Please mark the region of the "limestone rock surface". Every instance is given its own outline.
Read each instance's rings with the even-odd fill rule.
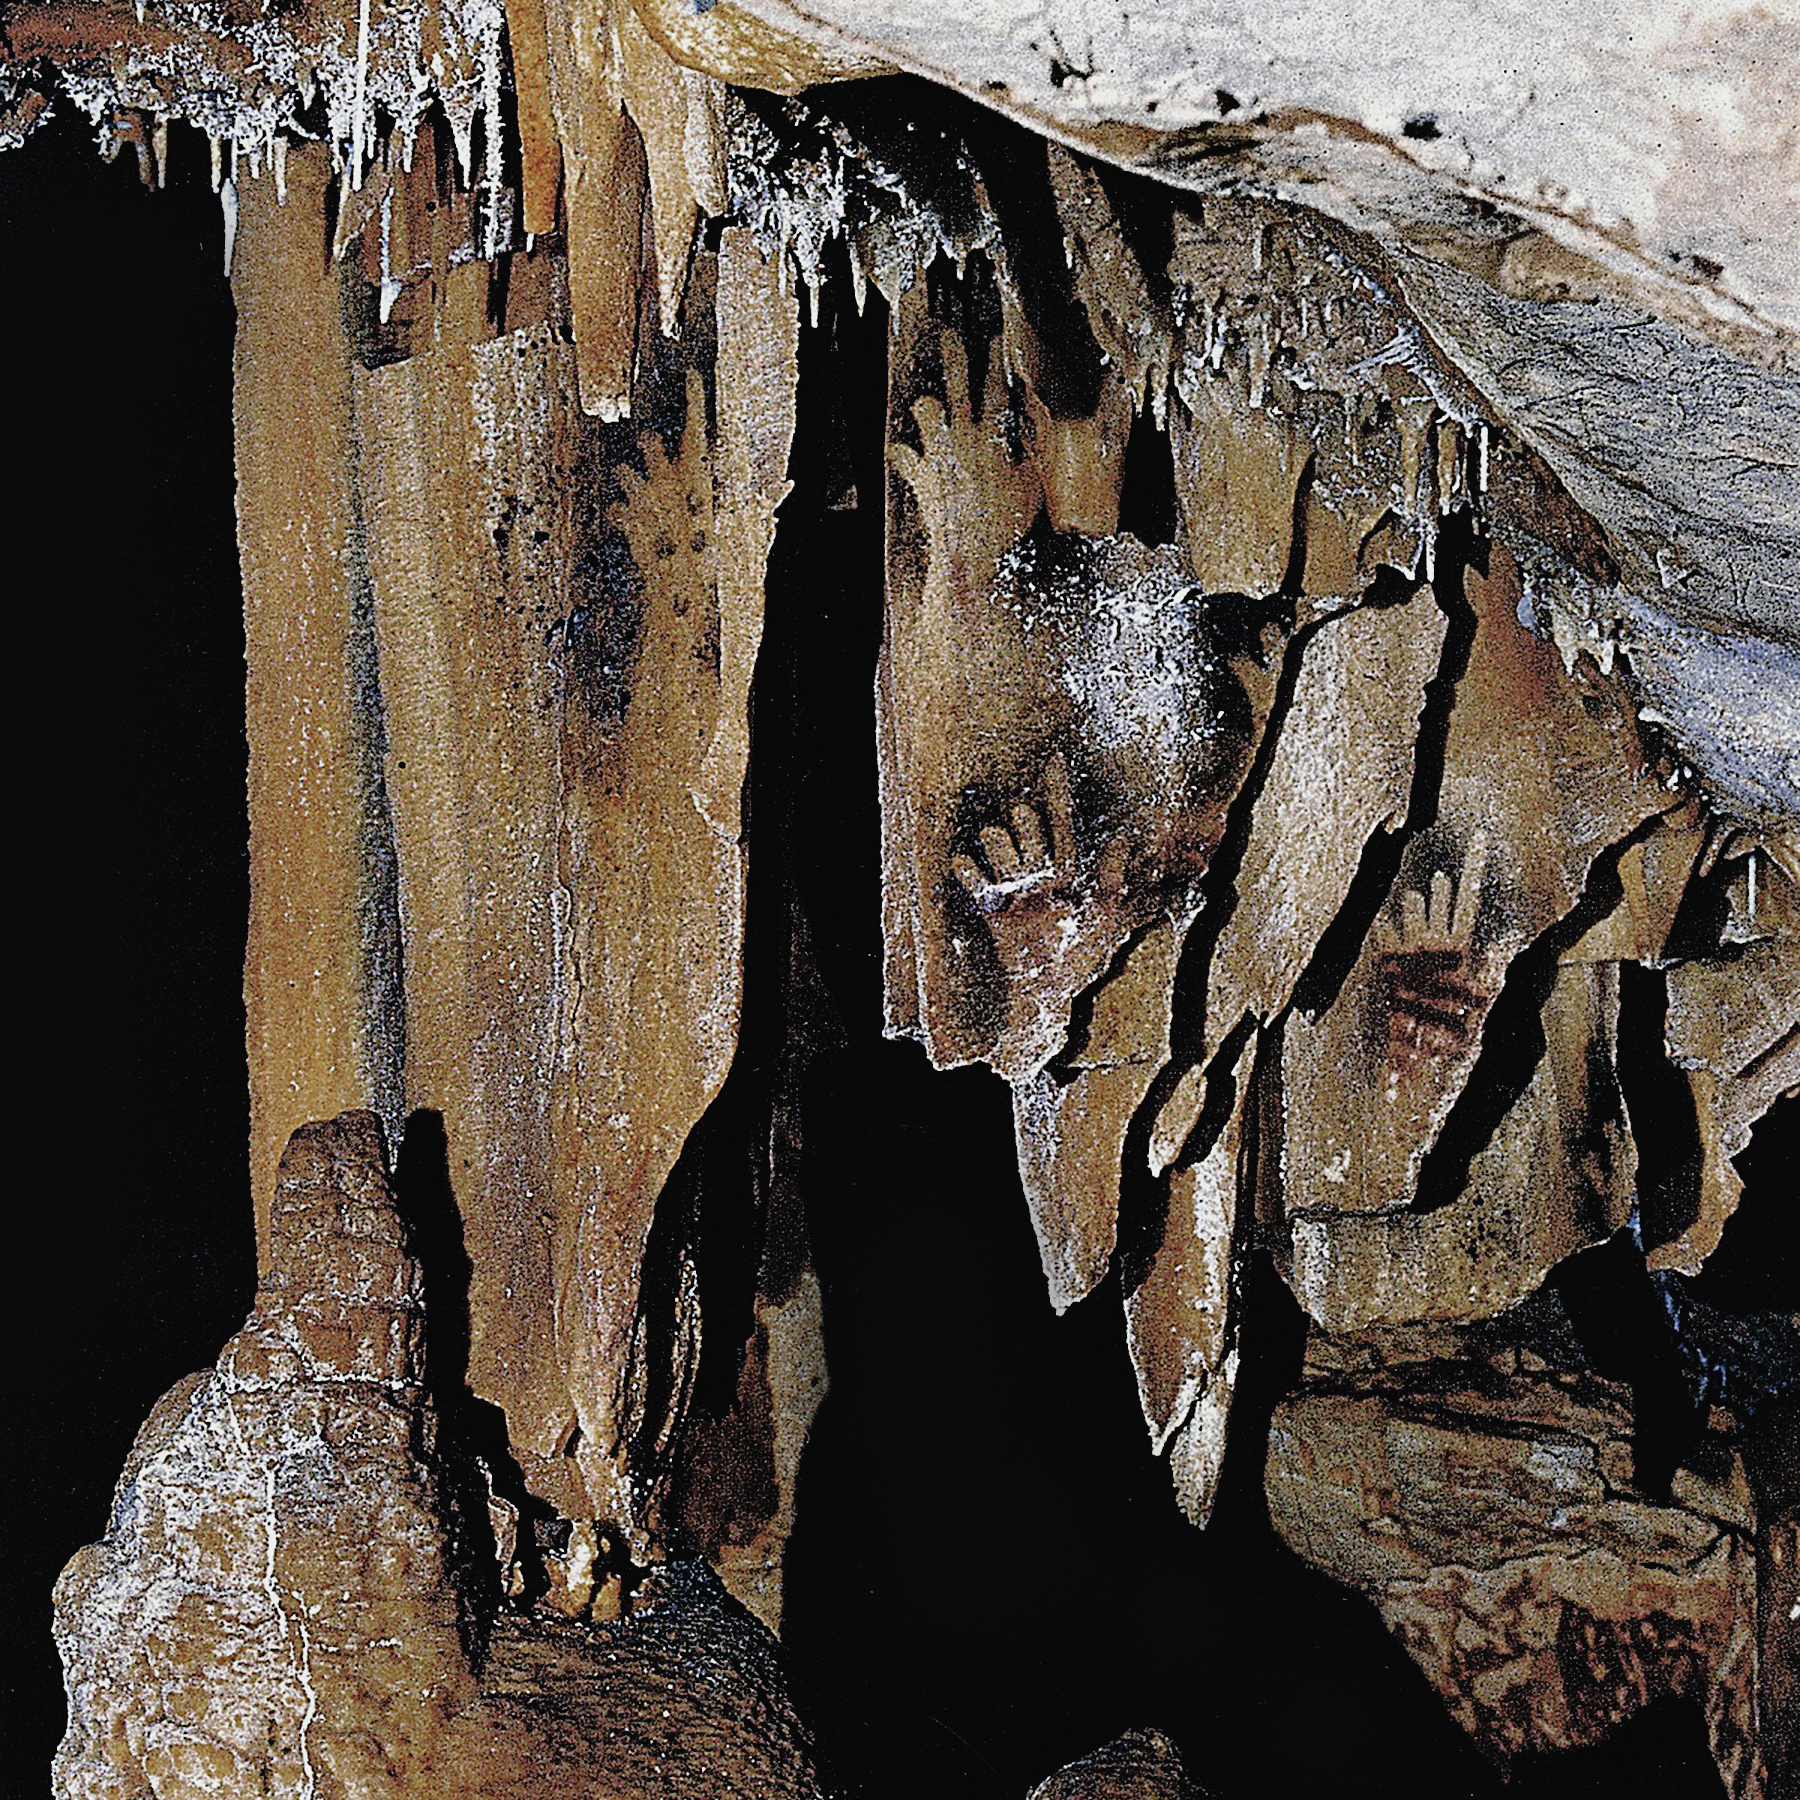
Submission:
[[[1207,1800],[1207,1791],[1187,1779],[1177,1747],[1166,1735],[1156,1729],[1136,1729],[1056,1772],[1032,1789],[1027,1800]]]
[[[106,1538],[76,1555],[57,1587],[57,1635],[67,1674],[71,1718],[53,1779],[58,1800],[233,1800],[255,1793],[296,1800],[412,1800],[412,1796],[582,1796],[597,1800],[816,1800],[808,1736],[788,1699],[773,1638],[700,1564],[673,1565],[650,1580],[627,1616],[604,1624],[500,1610],[500,1570],[491,1519],[466,1506],[467,1452],[443,1444],[438,1411],[425,1389],[421,1276],[389,1187],[379,1122],[366,1112],[301,1128],[285,1151],[270,1216],[271,1261],[252,1316],[211,1369],[176,1385],[148,1419],[126,1463]]]
[[[71,1724],[57,1762],[56,1789],[73,1800],[135,1800],[141,1795],[372,1793],[425,1780],[438,1768],[447,1721],[474,1699],[434,1462],[435,1414],[424,1392],[421,1279],[387,1189],[379,1123],[366,1113],[298,1132],[284,1155],[270,1216],[271,1263],[251,1318],[210,1370],[175,1386],[144,1424],[123,1472],[107,1537],[77,1555],[57,1587],[57,1630],[71,1697]]]
[[[1756,1509],[1740,1457],[1723,1441],[1703,1444],[1659,1501],[1634,1484],[1629,1397],[1589,1374],[1555,1370],[1527,1351],[1503,1347],[1477,1358],[1451,1334],[1396,1347],[1375,1335],[1316,1347],[1308,1381],[1275,1411],[1265,1480],[1275,1527],[1306,1560],[1368,1595],[1470,1734],[1498,1758],[1595,1742],[1653,1698],[1680,1696],[1703,1708],[1717,1763],[1734,1796],[1763,1792],[1757,1725],[1759,1684]]]
[[[175,119],[208,132],[239,321],[236,422],[249,693],[252,901],[245,983],[264,1288],[253,1323],[145,1426],[109,1533],[65,1577],[59,1625],[77,1704],[59,1779],[70,1794],[334,1791],[804,1793],[813,1779],[765,1643],[697,1572],[646,1575],[684,1531],[772,1626],[806,1433],[824,1383],[820,1287],[775,1218],[784,1019],[750,1028],[748,950],[756,843],[748,800],[766,580],[799,421],[802,347],[824,395],[842,370],[800,317],[831,282],[886,313],[885,490],[832,494],[885,526],[876,694],[886,1026],[944,1065],[983,1061],[1010,1083],[1020,1171],[1053,1306],[1074,1307],[1116,1273],[1144,1423],[1195,1523],[1214,1506],[1237,1379],[1245,1259],[1268,1252],[1315,1326],[1315,1365],[1276,1417],[1268,1485],[1279,1526],[1312,1562],[1371,1594],[1471,1732],[1500,1753],[1590,1741],[1654,1694],[1697,1699],[1728,1780],[1750,1795],[1782,1545],[1722,1443],[1657,1496],[1623,1474],[1629,1403],[1592,1373],[1491,1357],[1466,1335],[1623,1230],[1659,1272],[1700,1270],[1741,1199],[1733,1159],[1800,1074],[1800,662],[1793,132],[1789,13],[1711,0],[1638,31],[1615,5],[1349,8],[1114,4],[647,0],[316,0],[256,10],[148,0],[8,9],[0,39],[0,143],[65,99],[157,183]],[[289,1130],[355,1106],[400,1134],[435,1119],[469,1318],[454,1393],[427,1393],[419,1283],[368,1115]],[[795,89],[892,63],[961,89],[1056,141],[918,87]],[[1181,1783],[1152,1737],[1092,1757],[1078,1782]],[[456,1418],[466,1401],[504,1413],[484,1507]],[[738,1211],[703,1230],[708,1180]]]

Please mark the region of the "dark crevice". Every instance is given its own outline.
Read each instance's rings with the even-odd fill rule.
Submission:
[[[1744,1189],[1713,1253],[1694,1277],[1676,1277],[1687,1300],[1688,1328],[1719,1372],[1719,1399],[1741,1426],[1738,1438],[1762,1516],[1776,1518],[1800,1508],[1800,1278],[1800,1230],[1796,1230],[1793,1205],[1795,1153],[1800,1146],[1800,1094],[1791,1093],[1777,1100],[1756,1124],[1747,1147],[1733,1162]]]
[[[1246,1018],[1227,1036],[1207,1068],[1200,1111],[1177,1157],[1161,1175],[1144,1174],[1130,1182],[1131,1202],[1126,1204],[1127,1173],[1149,1167],[1147,1133],[1154,1123],[1154,1115],[1145,1123],[1146,1139],[1140,1142],[1136,1134],[1137,1122],[1145,1117],[1142,1107],[1125,1137],[1114,1260],[1124,1294],[1135,1294],[1149,1274],[1165,1235],[1173,1173],[1201,1159],[1216,1143],[1228,1125],[1236,1105],[1239,1087],[1237,1065],[1254,1022]]]
[[[670,1480],[681,1459],[682,1423],[691,1407],[718,1416],[732,1409],[746,1346],[753,1335],[756,1283],[767,1194],[772,1097],[765,1043],[751,1014],[748,998],[736,1057],[722,1089],[691,1132],[657,1202],[642,1262],[626,1389],[631,1397],[626,1460],[635,1486],[648,1494]],[[686,1312],[698,1289],[699,1363],[691,1365]]]
[[[1178,959],[1171,1008],[1170,1049],[1176,1079],[1203,1056],[1208,1024],[1207,999],[1212,955],[1240,900],[1236,884],[1251,837],[1257,807],[1269,777],[1285,725],[1296,696],[1307,647],[1327,621],[1321,619],[1299,627],[1288,636],[1268,715],[1247,774],[1230,806],[1221,839],[1200,885],[1200,908],[1184,939]]]
[[[1155,921],[1131,931],[1104,967],[1075,997],[1070,1007],[1070,1026],[1062,1048],[1046,1067],[1046,1072],[1062,1086],[1079,1078],[1081,1061],[1090,1043],[1094,1016],[1099,997],[1124,968],[1138,946],[1155,926]]]
[[[1153,306],[1165,314],[1174,295],[1168,271],[1175,247],[1174,212],[1169,188],[1106,162],[1083,161],[1098,181],[1110,205],[1122,236],[1134,257]]]
[[[1178,505],[1171,439],[1148,408],[1135,414],[1125,447],[1120,495],[1119,530],[1136,536],[1143,544],[1153,547],[1174,542],[1178,521]]]
[[[1642,1241],[1648,1249],[1674,1240],[1698,1219],[1704,1152],[1694,1099],[1687,1077],[1671,1060],[1664,1040],[1669,997],[1665,972],[1628,963],[1619,966],[1619,1006],[1617,1032],[1617,1076],[1638,1156],[1637,1199]]]
[[[961,396],[949,392],[949,370],[940,369],[939,380],[951,411],[966,403],[975,419],[983,418],[989,367],[1003,324],[999,282],[988,256],[979,251],[971,253],[960,270],[943,258],[934,259],[925,274],[930,316],[948,334],[964,346],[968,371],[968,393]],[[921,351],[935,356],[942,344],[921,344]]]
[[[32,950],[16,1024],[28,1047],[14,1090],[19,1117],[55,1172],[73,1147],[75,1172],[22,1199],[20,1250],[8,1260],[8,1307],[25,1372],[6,1409],[5,1452],[15,1519],[0,1790],[41,1795],[64,1720],[64,1680],[50,1636],[52,1584],[68,1557],[106,1531],[120,1466],[159,1395],[214,1359],[254,1302],[256,1271],[243,991],[248,878],[243,612],[233,506],[232,381],[234,314],[203,134],[173,125],[165,189],[144,191],[129,158],[104,165],[80,109],[62,103],[25,143],[0,154],[0,232],[8,262],[0,297],[9,359],[8,567],[19,728],[34,765],[11,796],[13,822],[43,878],[26,892]]]
[[[1229,808],[1223,834],[1199,886],[1199,908],[1183,939],[1171,990],[1169,1054],[1129,1125],[1122,1144],[1116,1261],[1125,1274],[1126,1292],[1135,1291],[1160,1243],[1166,1222],[1169,1178],[1151,1171],[1150,1141],[1156,1122],[1183,1078],[1205,1055],[1208,986],[1213,955],[1239,900],[1236,883],[1249,842],[1257,804],[1267,783],[1284,726],[1296,695],[1307,646],[1327,622],[1321,618],[1288,634],[1269,710],[1249,768]]]
[[[1633,1400],[1633,1483],[1645,1496],[1667,1504],[1674,1471],[1703,1428],[1708,1395],[1704,1374],[1683,1351],[1663,1288],[1648,1271],[1641,1246],[1628,1228],[1598,1247],[1573,1255],[1554,1270],[1550,1278],[1591,1367],[1607,1379],[1629,1384]]]
[[[1397,831],[1378,826],[1369,838],[1344,900],[1314,948],[1294,990],[1292,1007],[1316,1019],[1335,1003],[1396,880],[1410,842],[1436,823],[1456,695],[1475,643],[1477,618],[1462,589],[1465,569],[1486,570],[1486,544],[1467,517],[1456,514],[1443,523],[1432,592],[1448,623],[1437,672],[1425,686],[1406,815]],[[1398,581],[1385,567],[1380,575]]]
[[[1316,450],[1308,454],[1295,486],[1291,520],[1289,553],[1278,592],[1283,596],[1296,601],[1305,593],[1305,572],[1308,549],[1307,519],[1310,507],[1310,499],[1317,473],[1318,455]]]
[[[1589,1366],[1605,1378],[1630,1386],[1633,1405],[1633,1483],[1644,1495],[1667,1505],[1676,1469],[1691,1466],[1715,1481],[1726,1479],[1725,1442],[1740,1446],[1758,1489],[1782,1488],[1790,1505],[1800,1483],[1792,1441],[1782,1442],[1800,1392],[1800,1333],[1790,1308],[1797,1295],[1790,1284],[1787,1310],[1729,1310],[1705,1298],[1706,1279],[1650,1269],[1635,1229],[1627,1227],[1605,1243],[1564,1260],[1550,1277]]]
[[[1150,1141],[1156,1122],[1184,1076],[1205,1054],[1207,988],[1213,954],[1238,900],[1236,881],[1249,840],[1256,805],[1266,784],[1286,717],[1292,706],[1307,645],[1323,624],[1319,621],[1292,632],[1286,642],[1270,710],[1247,773],[1229,809],[1221,841],[1199,886],[1199,909],[1182,942],[1171,988],[1169,1054],[1128,1127],[1122,1145],[1116,1259],[1122,1270],[1129,1264],[1135,1280],[1127,1280],[1126,1292],[1134,1291],[1163,1235],[1168,1202],[1168,1175],[1151,1172]]]
[[[1234,1112],[1239,1087],[1237,1071],[1246,1044],[1257,1029],[1257,1021],[1247,1015],[1236,1022],[1222,1040],[1206,1071],[1204,1101],[1199,1115],[1170,1167],[1173,1171],[1188,1168],[1210,1154]]]
[[[1527,1752],[1513,1760],[1507,1792],[1518,1800],[1619,1800],[1631,1793],[1648,1800],[1677,1795],[1697,1800],[1727,1800],[1727,1789],[1710,1750],[1702,1702],[1696,1697],[1653,1699],[1599,1743],[1551,1752]]]
[[[1034,341],[1027,348],[1033,364],[1028,373],[1034,391],[1053,417],[1060,419],[1090,418],[1099,404],[1106,379],[1105,364],[1085,310],[1077,296],[1064,245],[1063,230],[1050,181],[1045,142],[999,120],[974,113],[965,125],[965,139],[978,161],[1003,241],[1006,269]]]
[[[519,1510],[519,1549],[525,1586],[519,1602],[530,1605],[549,1585],[537,1550],[538,1525],[555,1517],[552,1507],[530,1495],[509,1443],[504,1411],[472,1394],[467,1378],[471,1339],[470,1288],[472,1273],[442,1115],[433,1109],[411,1113],[394,1157],[393,1186],[395,1204],[421,1271],[425,1317],[425,1385],[438,1418],[437,1440],[428,1452],[449,1533],[447,1557],[458,1598],[458,1626],[463,1645],[477,1671],[483,1662],[495,1615],[505,1602],[488,1505],[488,1488]]]
[[[881,627],[882,509],[830,512],[825,462],[843,457],[841,433],[824,418],[840,398],[861,491],[881,492],[885,318],[855,319],[837,282],[826,289],[819,330],[804,332],[794,492],[781,512],[757,686],[758,794],[751,856],[785,862],[842,1032],[802,1073],[801,1181],[823,1301],[830,1384],[801,1467],[796,1531],[785,1564],[783,1651],[841,1792],[875,1800],[927,1793],[945,1800],[1014,1800],[1053,1768],[1150,1719],[1177,1738],[1192,1775],[1232,1791],[1295,1795],[1330,1777],[1347,1795],[1381,1792],[1379,1770],[1405,1764],[1440,1793],[1489,1800],[1495,1784],[1370,1607],[1304,1568],[1275,1538],[1262,1507],[1252,1427],[1232,1455],[1215,1527],[1199,1533],[1178,1512],[1165,1463],[1151,1455],[1121,1326],[1118,1274],[1061,1318],[1051,1310],[1019,1180],[1006,1086],[984,1070],[933,1071],[915,1043],[883,1041],[878,778],[869,703]],[[1264,1258],[1242,1283],[1240,1405],[1263,1425],[1295,1371],[1305,1323]],[[920,1581],[954,1567],[949,1600],[922,1601]],[[1295,1735],[1294,1686],[1305,1689],[1308,1733]]]
[[[1755,1125],[1748,1145],[1733,1162],[1744,1185],[1740,1201],[1725,1225],[1718,1245],[1691,1284],[1696,1295],[1721,1310],[1740,1312],[1773,1309],[1800,1311],[1800,1223],[1794,1204],[1796,1153],[1800,1151],[1800,1094],[1790,1093],[1776,1101]]]
[[[1800,1035],[1799,1024],[1771,1043],[1748,1062],[1738,1071],[1737,1079],[1741,1081],[1751,1081],[1759,1077],[1764,1070],[1778,1058],[1784,1057],[1791,1051]]]
[[[1235,1274],[1233,1301],[1238,1372],[1232,1395],[1229,1432],[1209,1529],[1226,1536],[1241,1532],[1272,1533],[1265,1476],[1273,1411],[1300,1384],[1310,1323],[1267,1248],[1247,1249]]]
[[[873,301],[864,316],[842,310],[848,282],[841,270],[821,301],[818,323],[802,326],[795,436],[767,579],[765,630],[750,694],[751,760],[743,803],[747,865],[742,996],[736,1053],[722,1089],[695,1126],[658,1199],[644,1259],[633,1353],[639,1363],[627,1467],[647,1491],[678,1478],[685,1446],[677,1416],[720,1421],[735,1411],[744,1359],[756,1332],[756,1304],[775,1187],[778,1108],[791,1111],[808,1059],[841,1028],[819,1015],[824,1002],[793,876],[794,791],[800,776],[793,670],[795,622],[787,608],[798,536],[879,539],[880,508],[861,508],[858,495],[880,492],[878,468],[849,438],[861,394],[845,392],[843,341],[885,360],[885,310]],[[701,1324],[698,1366],[687,1370],[679,1341],[686,1283],[696,1283]]]
[[[1695,865],[1706,873],[1689,877],[1682,892],[1662,955],[1669,962],[1719,957],[1723,947],[1722,938],[1730,917],[1731,873],[1727,859],[1715,856],[1721,837],[1727,835],[1730,828],[1714,823]]]
[[[1307,647],[1335,614],[1302,625],[1288,635],[1268,716],[1249,769],[1229,810],[1224,831],[1201,885],[1199,909],[1179,952],[1171,999],[1170,1053],[1127,1131],[1122,1154],[1119,1238],[1134,1259],[1141,1259],[1144,1245],[1159,1242],[1167,1203],[1166,1180],[1149,1173],[1149,1141],[1155,1122],[1182,1079],[1205,1055],[1208,987],[1213,956],[1239,901],[1237,885],[1254,820],[1298,686]],[[1451,704],[1473,640],[1474,616],[1461,596],[1459,556],[1466,525],[1447,531],[1440,559],[1440,602],[1453,620],[1437,674],[1427,688],[1407,822],[1407,829],[1435,818]],[[1346,957],[1346,971],[1393,879],[1408,830],[1396,834],[1392,871],[1360,872],[1350,891],[1366,909],[1366,918],[1342,907],[1302,979],[1320,969],[1322,954]],[[1363,604],[1377,606],[1403,604],[1417,587],[1385,566],[1376,573]],[[1336,973],[1331,993],[1342,983],[1343,973]],[[1200,1142],[1191,1136],[1184,1157]],[[1454,600],[1443,599],[1443,589],[1453,590]]]

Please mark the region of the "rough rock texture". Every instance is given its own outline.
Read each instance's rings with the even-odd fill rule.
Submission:
[[[642,1417],[646,1357],[691,1363],[698,1320],[688,1315],[675,1344],[631,1348],[650,1211],[693,1126],[722,1084],[734,1050],[741,978],[748,686],[761,630],[761,584],[792,431],[794,309],[746,232],[733,229],[697,258],[680,331],[648,331],[641,400],[649,426],[598,423],[580,403],[581,358],[557,337],[567,264],[548,253],[518,259],[503,300],[512,329],[496,333],[489,271],[457,255],[457,201],[429,160],[381,171],[380,259],[325,274],[299,247],[324,232],[328,171],[317,151],[291,157],[285,198],[252,183],[239,220],[239,440],[252,682],[252,1075],[259,1159],[307,1114],[354,1102],[378,1107],[397,1142],[408,1112],[439,1112],[473,1261],[470,1379],[477,1395],[503,1407],[532,1489],[570,1518],[602,1519],[644,1550],[654,1532],[656,1471],[626,1448],[666,1440],[670,1419]],[[630,211],[613,220],[635,247],[640,219]]]
[[[66,1800],[199,1800],[200,1796],[558,1795],[795,1800],[821,1794],[769,1633],[727,1597],[705,1565],[676,1565],[640,1594],[630,1618],[602,1626],[496,1612],[494,1539],[457,1505],[472,1473],[465,1449],[440,1442],[438,1411],[426,1393],[422,1281],[388,1187],[379,1121],[358,1112],[296,1132],[281,1163],[257,1308],[212,1369],[178,1384],[145,1423],[122,1475],[107,1537],[74,1558],[57,1588],[57,1637],[68,1674],[70,1726],[56,1763],[55,1791]]]
[[[1634,1486],[1629,1399],[1618,1388],[1503,1344],[1486,1354],[1449,1336],[1317,1342],[1303,1388],[1278,1408],[1271,1430],[1266,1483],[1276,1529],[1310,1562],[1369,1595],[1467,1730],[1498,1757],[1593,1742],[1652,1698],[1676,1694],[1701,1704],[1721,1772],[1733,1794],[1761,1793],[1755,1508],[1740,1458],[1720,1440],[1704,1444],[1659,1503]]]
[[[489,1788],[480,1763],[470,1759],[464,1793],[564,1792],[637,1800],[823,1800],[824,1791],[812,1766],[810,1738],[787,1694],[776,1645],[767,1631],[731,1600],[704,1562],[668,1564],[629,1619],[599,1627],[507,1618],[496,1625],[482,1679],[484,1724],[501,1742],[529,1747],[492,1760],[515,1785]]]
[[[1056,1772],[1032,1789],[1027,1800],[1206,1800],[1206,1791],[1187,1779],[1176,1747],[1160,1730],[1140,1729],[1125,1733],[1122,1737]]]
[[[421,1280],[386,1185],[380,1125],[368,1114],[298,1131],[284,1156],[270,1212],[269,1261],[253,1315],[211,1370],[178,1384],[145,1422],[122,1474],[107,1537],[76,1556],[57,1586],[57,1633],[71,1693],[70,1727],[57,1761],[56,1791],[82,1800],[156,1795],[370,1793],[396,1777],[405,1792],[437,1771],[446,1721],[473,1700],[435,1460],[436,1416],[424,1392]]]
[[[1766,822],[1794,811],[1800,778],[1767,688],[1800,684],[1793,621],[1800,567],[1788,450],[1799,418],[1795,260],[1785,223],[1800,189],[1788,117],[1799,27],[1781,8],[1708,0],[1642,29],[1608,0],[1549,17],[1524,6],[1225,8],[1193,0],[1132,22],[1107,0],[1063,0],[1043,14],[1008,4],[916,8],[752,0],[712,7],[481,0],[359,8],[321,0],[247,21],[192,0],[147,0],[141,20],[121,5],[13,7],[2,40],[15,136],[45,112],[44,62],[113,155],[129,146],[153,180],[170,118],[191,118],[231,152],[219,179],[229,217],[238,205],[239,156],[282,177],[289,145],[322,134],[360,194],[388,130],[407,161],[434,104],[442,107],[470,203],[470,243],[491,258],[564,225],[584,404],[613,418],[629,405],[640,275],[670,320],[697,211],[721,211],[731,144],[745,141],[724,80],[789,93],[811,80],[899,65],[940,80],[1092,154],[1234,206],[1246,192],[1347,225],[1375,250],[1382,284],[1408,307],[1492,414],[1533,448],[1610,534],[1620,567],[1554,599],[1569,634],[1632,647],[1640,679],[1697,767]],[[884,292],[949,221],[906,220],[886,153],[863,162],[876,230],[833,188],[774,199],[810,277],[821,242],[841,233],[867,242]],[[1126,414],[1109,407],[1110,467],[1094,467],[1059,401],[1042,414],[1043,436],[1063,440],[1050,517],[1064,527],[1091,516],[1065,487],[1114,486]],[[643,243],[613,229],[648,194],[653,228]],[[1247,428],[1201,418],[1199,444]],[[1235,535],[1237,559],[1261,555],[1255,529]],[[1105,244],[1079,271],[1117,272]],[[517,155],[502,150],[506,106],[516,119]],[[1062,177],[1065,203],[1093,176]]]
[[[1795,330],[1794,255],[1782,208],[1800,186],[1800,166],[1780,127],[1800,39],[1790,13],[1729,0],[1683,8],[1641,32],[1609,0],[1589,0],[1551,19],[1521,3],[1429,7],[1419,0],[1380,9],[1185,0],[1147,15],[1111,0],[1060,0],[1041,8],[1000,0],[973,7],[895,0],[739,0],[746,11],[779,26],[824,28],[835,41],[949,83],[1060,138],[1177,179],[1205,180],[1204,164],[1223,150],[1273,188],[1396,234],[1443,235],[1452,195],[1531,219],[1557,244],[1648,293],[1685,284],[1696,315]]]

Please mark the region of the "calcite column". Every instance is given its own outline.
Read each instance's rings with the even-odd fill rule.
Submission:
[[[403,1034],[394,864],[381,761],[383,727],[352,394],[353,355],[345,334],[339,272],[328,259],[327,213],[335,180],[324,148],[312,145],[287,160],[285,203],[272,179],[242,181],[233,274],[239,324],[235,363],[239,533],[245,601],[251,884],[245,982],[252,1117],[252,1171],[262,1260],[268,1257],[266,1206],[280,1149],[299,1124],[353,1107],[373,1107],[392,1131],[401,1123]]]
[[[469,199],[440,180],[427,132],[411,171],[390,158],[336,198],[341,267],[328,266],[324,161],[296,153],[283,205],[270,182],[245,182],[235,276],[242,312],[238,407],[251,682],[253,911],[247,981],[258,1170],[300,1119],[351,1104],[378,1109],[398,1147],[411,1114],[439,1114],[470,1276],[468,1379],[475,1395],[500,1407],[532,1492],[640,1558],[652,1555],[669,1437],[686,1407],[701,1326],[691,1295],[643,1297],[640,1272],[657,1199],[691,1131],[721,1087],[737,1046],[747,854],[742,813],[750,684],[761,635],[763,578],[793,430],[797,306],[748,232],[729,228],[709,251],[665,226],[661,253],[683,266],[663,295],[673,313],[621,364],[640,422],[595,404],[582,356],[562,339],[573,271],[557,248],[514,253],[506,284],[471,254]],[[646,199],[586,221],[635,257]]]

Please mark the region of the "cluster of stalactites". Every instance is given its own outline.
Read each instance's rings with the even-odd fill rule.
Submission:
[[[94,128],[104,154],[132,146],[149,181],[162,179],[170,121],[181,120],[203,131],[211,142],[214,183],[232,220],[235,182],[243,168],[281,180],[290,141],[323,141],[352,188],[360,187],[372,163],[390,155],[409,167],[421,127],[433,115],[443,120],[463,181],[488,193],[486,247],[491,255],[505,244],[503,96],[508,85],[507,18],[499,0],[403,0],[377,7],[364,0],[245,18],[207,0],[136,1],[138,30],[118,32],[116,42],[79,48],[46,46],[62,90]],[[36,47],[28,37],[14,48],[26,54]]]

